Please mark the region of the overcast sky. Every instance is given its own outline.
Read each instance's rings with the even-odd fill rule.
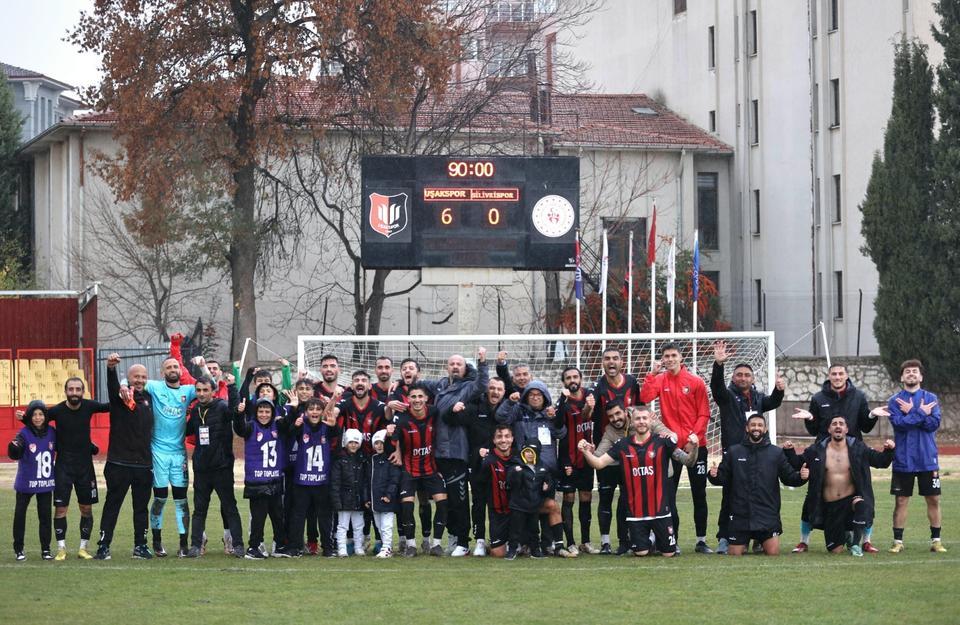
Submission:
[[[98,80],[99,57],[89,54],[81,54],[69,43],[63,41],[65,34],[77,23],[81,10],[92,10],[93,0],[0,0],[0,12],[4,16],[0,23],[0,61],[44,74],[59,81],[76,86],[89,86]]]

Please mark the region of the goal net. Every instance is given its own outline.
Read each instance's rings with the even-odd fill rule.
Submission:
[[[768,392],[776,375],[773,332],[723,332],[725,333],[536,335],[380,336],[298,336],[298,367],[319,378],[321,358],[328,353],[336,356],[340,364],[340,383],[349,386],[352,371],[365,369],[375,382],[375,361],[380,356],[391,357],[394,367],[394,379],[398,379],[401,359],[412,358],[419,363],[422,379],[444,378],[447,358],[453,354],[462,354],[468,362],[475,364],[477,348],[486,347],[491,376],[495,375],[494,362],[499,351],[505,351],[511,367],[520,363],[528,365],[533,378],[545,382],[555,400],[559,397],[561,386],[560,373],[566,366],[578,366],[583,373],[586,387],[591,388],[602,375],[601,356],[605,347],[619,349],[624,359],[625,372],[637,376],[640,382],[650,369],[652,352],[659,358],[660,347],[668,341],[678,345],[687,368],[702,378],[710,396],[709,383],[714,360],[713,343],[722,339],[732,354],[726,363],[725,387],[736,363],[746,363],[752,366],[758,387]],[[715,457],[720,453],[719,410],[710,397],[711,418],[707,433],[709,454]],[[776,439],[776,420],[773,414],[768,414],[771,441]]]

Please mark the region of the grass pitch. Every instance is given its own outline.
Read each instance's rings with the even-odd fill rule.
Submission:
[[[395,558],[385,561],[370,558],[239,561],[221,553],[218,505],[214,501],[207,526],[212,538],[208,555],[198,560],[157,559],[137,562],[128,557],[132,546],[129,498],[122,512],[110,562],[81,561],[74,558],[79,538],[77,508],[70,509],[68,543],[72,559],[61,563],[40,561],[34,508],[28,512],[26,563],[15,563],[9,541],[0,553],[0,608],[5,622],[230,623],[264,622],[361,623],[687,623],[732,624],[801,622],[850,625],[873,623],[960,623],[960,603],[955,590],[960,577],[960,543],[953,541],[960,518],[960,480],[943,479],[944,542],[950,553],[930,554],[924,503],[919,496],[912,501],[906,534],[906,552],[895,556],[885,552],[890,543],[892,502],[888,472],[876,472],[877,514],[873,540],[883,552],[858,558],[826,555],[821,532],[814,532],[810,554],[789,555],[798,538],[800,509],[805,489],[783,490],[784,530],[780,557],[749,556],[737,558],[693,554],[692,506],[689,491],[680,490],[682,556],[676,559],[587,556],[572,560],[520,558],[512,563],[488,558]],[[14,499],[7,470],[0,477],[0,530],[10,541]],[[719,504],[719,489],[709,489],[711,545],[715,545],[715,519]],[[168,505],[165,536],[168,550],[176,544],[172,506]],[[241,514],[246,528],[246,502],[241,499]],[[98,525],[102,503],[94,507]],[[598,544],[595,516],[592,538]]]

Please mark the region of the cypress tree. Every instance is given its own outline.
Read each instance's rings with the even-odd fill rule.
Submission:
[[[17,217],[15,203],[19,167],[14,156],[20,142],[22,118],[14,105],[14,96],[5,74],[0,70],[0,289],[15,288],[22,286],[25,280],[26,266],[30,256],[29,243],[29,233]]]

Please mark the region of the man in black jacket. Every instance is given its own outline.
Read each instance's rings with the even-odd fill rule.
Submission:
[[[497,423],[495,417],[497,409],[505,397],[505,385],[503,380],[498,377],[492,377],[487,384],[487,390],[476,403],[476,415],[468,422],[467,429],[470,452],[470,468],[471,512],[476,546],[472,555],[481,557],[487,555],[486,530],[486,514],[488,495],[482,483],[486,476],[481,475],[481,466],[483,459],[493,448],[493,438]]]
[[[758,390],[754,384],[754,373],[752,367],[746,363],[735,364],[729,385],[725,386],[724,365],[732,354],[725,341],[718,341],[714,343],[715,360],[710,383],[711,394],[719,409],[721,432],[721,448],[724,453],[733,446],[746,441],[747,423],[752,415],[765,413],[779,407],[783,401],[785,384],[783,377],[778,377],[775,383],[775,388],[769,396]],[[728,489],[725,485],[722,492],[721,507],[718,519],[718,545],[716,552],[720,554],[727,553],[728,518],[729,513]]]
[[[829,423],[829,438],[807,447],[799,458],[791,447],[785,446],[788,459],[794,467],[805,463],[810,470],[807,496],[804,508],[813,527],[823,529],[828,551],[839,554],[846,547],[853,556],[862,556],[863,552],[860,542],[864,530],[872,525],[875,506],[870,467],[886,468],[893,462],[895,442],[887,438],[881,451],[872,450],[861,440],[849,435],[849,428],[843,416],[835,416]]]
[[[234,491],[233,416],[238,404],[238,393],[232,376],[227,375],[229,402],[215,397],[216,387],[210,378],[198,378],[195,383],[197,401],[190,411],[185,435],[197,437],[192,459],[194,472],[194,510],[192,522],[192,544],[184,557],[195,558],[201,555],[205,523],[212,493],[216,491],[221,503],[221,510],[227,520],[233,543],[233,554],[239,558],[244,556],[241,523]]]
[[[843,416],[849,429],[849,436],[862,441],[863,434],[872,431],[883,412],[883,406],[870,410],[864,393],[855,387],[849,379],[846,365],[835,363],[830,366],[828,373],[828,380],[823,383],[822,390],[812,397],[808,410],[796,409],[792,418],[804,420],[804,425],[808,433],[816,438],[817,443],[829,438],[830,423],[835,416]],[[809,504],[805,501],[801,518],[801,542],[794,548],[793,553],[805,552],[808,548],[811,525],[807,509]],[[866,528],[866,534],[863,551],[876,554],[877,550],[870,542],[872,524]]]
[[[778,479],[788,486],[801,486],[809,476],[809,470],[805,465],[798,471],[791,466],[781,448],[771,444],[767,432],[766,420],[763,414],[754,412],[749,418],[745,427],[746,439],[726,450],[719,467],[715,465],[709,470],[708,479],[713,485],[722,485],[727,499],[729,519],[723,538],[729,543],[729,555],[742,556],[751,540],[762,544],[764,553],[771,555],[779,555],[779,536],[782,532],[780,513],[781,503]]]
[[[132,504],[134,539],[133,557],[137,559],[149,559],[154,556],[147,547],[148,507],[153,481],[151,443],[153,427],[153,413],[148,396],[144,390],[147,379],[147,370],[143,365],[135,364],[128,369],[127,382],[132,393],[127,403],[121,398],[120,391],[121,386],[117,369],[120,359],[119,353],[111,353],[107,361],[107,381],[110,423],[108,455],[104,470],[107,492],[100,522],[100,537],[95,560],[107,560],[111,558],[110,547],[120,510],[128,490],[132,490]]]

